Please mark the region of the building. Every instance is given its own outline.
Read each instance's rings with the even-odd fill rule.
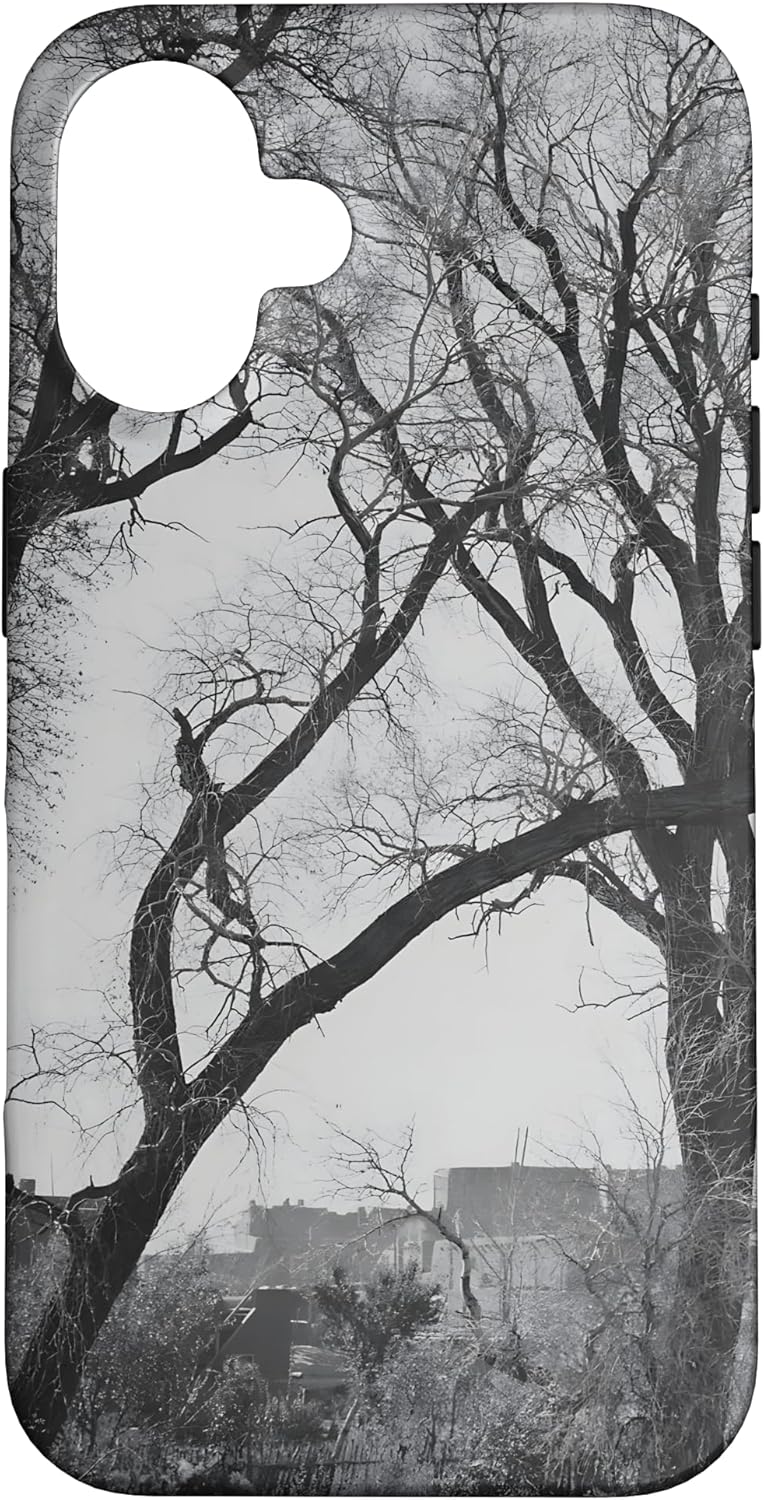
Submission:
[[[203,1381],[232,1363],[252,1371],[254,1389],[257,1382],[264,1381],[271,1390],[287,1387],[306,1396],[332,1396],[348,1387],[352,1379],[352,1372],[346,1356],[339,1351],[323,1346],[321,1324],[309,1294],[296,1286],[260,1286],[243,1299],[233,1297],[221,1298],[219,1326],[214,1341],[200,1361],[200,1375]]]
[[[390,1263],[395,1254],[397,1222],[401,1211],[376,1206],[339,1212],[323,1207],[306,1205],[302,1199],[293,1204],[288,1199],[280,1205],[269,1207],[254,1202],[250,1204],[249,1225],[254,1255],[268,1281],[309,1287],[334,1266],[341,1265],[355,1281],[365,1282],[379,1264]]]
[[[433,1212],[460,1236],[470,1251],[472,1288],[485,1318],[503,1321],[514,1319],[521,1301],[527,1308],[540,1297],[551,1306],[555,1298],[581,1294],[583,1280],[581,1267],[591,1255],[602,1226],[603,1200],[594,1172],[573,1167],[532,1167],[518,1162],[502,1167],[463,1167],[442,1169],[434,1174]],[[459,1247],[449,1243],[429,1219],[413,1218],[398,1224],[398,1260],[414,1260],[425,1274],[443,1289],[450,1317],[463,1315],[462,1277],[463,1263]]]
[[[10,1173],[6,1177],[6,1255],[9,1269],[16,1270],[28,1269],[46,1252],[55,1258],[58,1251],[65,1253],[62,1224],[69,1202],[66,1195],[44,1195],[37,1192],[35,1179],[21,1177],[17,1183]],[[82,1201],[77,1207],[76,1212],[81,1222],[86,1223],[99,1212],[103,1199],[90,1198]]]
[[[283,1286],[257,1288],[243,1305],[229,1298],[225,1318],[221,1325],[213,1366],[220,1368],[229,1360],[255,1364],[263,1378],[270,1383],[285,1383],[289,1380],[291,1352],[300,1332],[306,1334],[309,1326],[310,1302],[298,1288]]]
[[[470,1254],[470,1287],[478,1301],[484,1326],[514,1324],[545,1358],[565,1363],[580,1357],[588,1330],[602,1318],[601,1292],[636,1282],[647,1244],[658,1242],[668,1253],[682,1233],[682,1170],[662,1167],[659,1172],[528,1165],[516,1162],[507,1166],[446,1168],[434,1174],[432,1213],[461,1237]],[[430,1218],[405,1218],[397,1224],[396,1264],[414,1260],[424,1275],[443,1290],[448,1320],[455,1326],[465,1319],[461,1249],[448,1241]]]
[[[516,1162],[504,1167],[461,1167],[438,1170],[434,1177],[434,1209],[441,1211],[463,1236],[517,1236],[576,1231],[583,1232],[601,1213],[600,1191],[597,1178],[593,1170],[571,1166],[536,1167]]]

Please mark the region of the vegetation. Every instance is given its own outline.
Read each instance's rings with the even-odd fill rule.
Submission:
[[[442,1300],[439,1288],[423,1281],[414,1263],[399,1272],[386,1268],[377,1271],[362,1288],[353,1285],[346,1271],[340,1266],[334,1267],[330,1277],[314,1287],[315,1301],[327,1324],[328,1341],[349,1353],[365,1378],[373,1379],[394,1350],[420,1333],[435,1326],[442,1315]]]
[[[253,491],[276,459],[301,493],[267,552],[266,528],[172,640],[160,639],[162,762],[155,792],[134,792],[122,871],[129,896],[129,942],[116,960],[118,1003],[81,1013],[89,972],[66,998],[67,1023],[31,1033],[13,1097],[74,1109],[74,1096],[114,1070],[114,1167],[71,1194],[63,1217],[68,1251],[32,1322],[14,1374],[13,1401],[34,1442],[51,1453],[74,1418],[101,1340],[117,1339],[121,1301],[171,1200],[205,1146],[232,1117],[257,1130],[253,1088],[288,1042],[345,1003],[442,919],[511,946],[514,915],[560,883],[578,896],[581,921],[617,920],[649,971],[628,969],[627,1004],[662,1006],[665,1073],[684,1173],[684,1225],[657,1339],[641,1330],[640,1457],[663,1484],[699,1469],[728,1442],[747,1293],[754,1167],[751,598],[748,405],[749,153],[744,98],[724,56],[679,19],[635,8],[473,6],[387,14],[349,7],[141,7],[89,21],[54,45],[24,94],[14,195],[14,445],[8,474],[9,612],[16,729],[16,832],[34,828],[51,751],[45,710],[67,713],[71,691],[40,643],[59,607],[87,620],[79,569],[94,542],[134,563],[144,500],[168,475],[238,457]],[[65,96],[116,64],[149,58],[194,61],[237,90],[255,122],[269,118],[262,164],[272,174],[313,176],[344,197],[356,240],[346,266],[321,289],[275,291],[265,302],[250,359],[218,398],[149,427],[81,385],[60,346],[53,295],[50,166]],[[340,1281],[332,1294],[360,1356],[405,1373],[417,1347],[397,1352]],[[630,1379],[632,1324],[610,1319],[581,1400],[594,1423],[612,1359]],[[553,1468],[570,1397],[541,1383],[538,1444]],[[536,1412],[528,1384],[490,1368],[478,1421],[516,1398]],[[602,1451],[614,1488],[631,1482],[636,1457]],[[483,1452],[459,1398],[452,1442]],[[524,1004],[523,988],[505,955],[508,1006]],[[393,1288],[378,1285],[377,1311],[400,1315]],[[443,1366],[460,1392],[456,1345]],[[309,861],[315,888],[308,900],[300,884]],[[160,1410],[170,1401],[157,1365]]]

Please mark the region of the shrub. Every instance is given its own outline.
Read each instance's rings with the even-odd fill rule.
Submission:
[[[335,1346],[348,1352],[364,1374],[373,1375],[397,1346],[410,1340],[418,1333],[437,1324],[442,1314],[442,1298],[440,1289],[425,1282],[416,1266],[413,1262],[402,1271],[386,1269],[377,1272],[362,1289],[354,1285],[343,1268],[337,1265],[329,1277],[314,1288],[314,1296],[327,1328],[327,1337]]]

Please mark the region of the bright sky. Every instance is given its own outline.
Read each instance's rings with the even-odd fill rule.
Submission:
[[[610,915],[594,908],[587,931],[584,894],[557,881],[486,945],[471,940],[467,918],[452,917],[430,931],[318,1025],[296,1035],[264,1072],[257,1093],[276,1124],[273,1144],[262,1160],[235,1127],[225,1126],[204,1149],[171,1209],[170,1221],[188,1228],[234,1215],[250,1198],[330,1200],[331,1126],[395,1138],[416,1117],[415,1177],[428,1192],[436,1167],[511,1161],[517,1129],[529,1128],[528,1162],[544,1162],[556,1149],[583,1161],[581,1144],[587,1125],[595,1129],[612,1161],[637,1160],[624,1136],[623,1091],[612,1069],[621,1068],[649,1110],[655,1086],[646,1049],[645,1022],[626,1021],[623,1004],[572,1014],[582,974],[588,998],[608,999],[614,988],[597,974],[644,974],[648,946]],[[254,525],[286,524],[327,510],[321,477],[303,468],[277,485],[262,464],[218,461],[152,489],[143,508],[148,516],[182,520],[190,531],[148,530],[138,543],[145,560],[134,574],[121,564],[108,585],[90,595],[82,658],[86,698],[64,721],[71,752],[62,766],[62,797],[45,825],[44,868],[32,884],[20,883],[10,940],[10,1002],[13,1039],[24,1039],[31,1023],[99,1021],[107,987],[124,1001],[124,938],[139,887],[137,874],[115,874],[113,844],[101,831],[134,824],[158,760],[170,767],[175,730],[141,694],[155,694],[162,663],[151,648],[166,645],[170,629],[209,603],[213,576],[224,589],[247,574],[247,558],[261,556],[271,534],[251,530]],[[12,1105],[8,1112],[10,1168],[19,1176],[35,1176],[41,1189],[66,1192],[88,1180],[109,1181],[136,1126],[124,1124],[94,1147],[60,1111]],[[464,614],[458,642],[451,630],[443,642],[454,681],[474,663],[474,621]],[[359,930],[379,908],[366,896],[360,909],[334,921],[322,951]],[[510,668],[501,651],[480,638],[487,683]],[[119,1098],[89,1090],[83,1102],[91,1120],[109,1113]],[[326,755],[339,753],[337,729],[331,731]],[[306,875],[305,904],[316,891],[314,876]]]

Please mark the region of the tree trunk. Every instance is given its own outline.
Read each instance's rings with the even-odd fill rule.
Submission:
[[[40,1450],[49,1454],[66,1420],[68,1409],[82,1376],[85,1360],[115,1301],[136,1266],[179,1181],[202,1142],[189,1149],[177,1124],[169,1126],[159,1144],[141,1143],[111,1189],[93,1224],[86,1228],[74,1208],[68,1228],[69,1258],[63,1278],[42,1314],[10,1390],[13,1404],[25,1431]]]
[[[738,953],[729,960],[702,900],[688,893],[686,868],[682,901],[666,901],[668,952],[668,1015],[667,1060],[682,1155],[686,1220],[678,1257],[675,1287],[669,1322],[662,1399],[663,1479],[682,1479],[708,1465],[729,1440],[728,1414],[747,1285],[751,1226],[754,1155],[751,988],[750,973],[743,1011],[733,1013],[724,979],[725,960],[734,971],[738,1004],[743,999],[741,973],[747,967]]]
[[[745,1285],[741,1272],[745,1257],[748,1234],[740,1225],[737,1229],[725,1202],[705,1203],[681,1247],[663,1371],[662,1478],[682,1480],[705,1468],[725,1447],[730,1438],[729,1413],[745,1297]],[[687,1205],[692,1209],[695,1194],[690,1186]]]

